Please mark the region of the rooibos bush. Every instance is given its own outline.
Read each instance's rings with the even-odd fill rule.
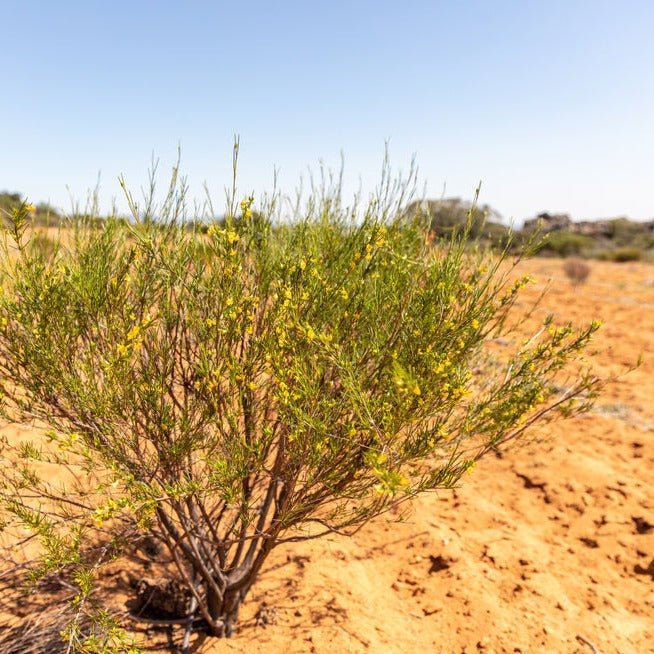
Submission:
[[[273,205],[263,204],[252,221],[253,199],[246,198],[237,212],[230,210],[223,228],[212,225],[204,234],[184,228],[184,189],[174,185],[159,212],[134,208],[136,223],[108,220],[101,226],[74,225],[49,258],[34,254],[22,209],[13,212],[0,304],[0,368],[5,415],[12,419],[36,419],[48,425],[51,444],[3,442],[0,498],[6,529],[25,526],[39,536],[44,553],[39,572],[63,571],[80,590],[73,603],[78,612],[87,611],[95,570],[128,540],[146,532],[162,542],[191,598],[187,614],[200,615],[212,635],[231,635],[241,605],[271,551],[278,545],[334,532],[346,533],[421,492],[454,486],[482,455],[520,437],[533,422],[586,409],[597,383],[593,377],[578,373],[562,393],[551,384],[568,362],[577,358],[598,326],[594,323],[579,330],[550,324],[504,360],[492,359],[485,345],[500,334],[524,279],[509,284],[505,261],[472,250],[465,239],[453,240],[448,249],[428,249],[421,224],[401,216],[402,201],[385,177],[380,194],[359,211],[342,206],[339,188],[322,188],[289,221],[272,224]],[[63,471],[58,478],[39,474],[45,461]],[[87,545],[108,542],[92,559]],[[67,633],[71,642],[80,635],[72,627]]]

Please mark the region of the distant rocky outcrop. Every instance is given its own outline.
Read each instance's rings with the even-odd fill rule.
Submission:
[[[605,258],[619,261],[642,259],[647,251],[654,251],[654,220],[646,221],[633,221],[624,217],[608,219],[573,221],[568,214],[551,214],[545,212],[525,221],[521,236],[538,233],[544,237],[538,247],[542,253],[563,256],[570,255]]]
[[[420,216],[435,236],[446,238],[463,230],[470,220],[470,236],[484,241],[492,247],[504,247],[510,240],[517,250],[527,244],[529,250],[552,256],[576,256],[605,258],[620,261],[654,257],[654,221],[633,221],[624,217],[608,219],[574,221],[569,214],[543,212],[525,221],[521,230],[512,230],[501,222],[501,215],[486,204],[472,209],[472,204],[457,198],[447,198],[439,200],[425,200],[411,203],[405,210],[405,216]]]
[[[523,231],[530,232],[537,230],[542,234],[546,234],[558,231],[566,231],[573,234],[578,234],[595,238],[611,238],[614,232],[613,220],[604,219],[592,221],[589,220],[574,222],[569,214],[564,213],[554,214],[544,212],[537,215],[535,218],[529,219],[524,222]]]
[[[641,233],[654,232],[654,220],[648,221],[633,221],[624,217],[608,219],[573,221],[569,215],[564,213],[554,214],[544,212],[531,219],[525,220],[523,228],[524,232],[532,232],[536,230],[543,234],[558,231],[566,231],[573,234],[578,234],[595,238],[604,238],[611,239],[623,232]]]
[[[595,221],[585,221],[575,222],[571,224],[569,229],[571,233],[575,233],[596,238],[611,238],[614,233],[614,228],[611,220],[597,220]]]
[[[568,230],[573,223],[571,217],[567,214],[563,213],[557,214],[552,214],[544,212],[531,219],[525,220],[523,230],[529,232],[538,230],[544,234],[555,231]]]

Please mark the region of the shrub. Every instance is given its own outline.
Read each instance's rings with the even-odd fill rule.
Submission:
[[[501,222],[501,215],[489,205],[477,206],[476,201],[472,203],[463,201],[459,198],[445,198],[447,199],[418,201],[413,202],[406,207],[405,214],[411,217],[420,217],[431,232],[435,237],[449,239],[453,236],[462,235],[483,241],[496,248],[503,249],[508,245],[512,237],[512,230]]]
[[[546,234],[538,249],[539,253],[548,254],[554,254],[561,257],[565,257],[582,254],[586,250],[592,249],[593,243],[593,239],[585,235],[571,233],[566,231],[557,231]]]
[[[591,271],[589,264],[582,260],[578,259],[569,259],[565,261],[563,268],[565,273],[570,281],[575,285],[584,283],[588,277]]]
[[[58,571],[79,589],[72,606],[78,616],[91,611],[96,569],[145,533],[164,545],[190,598],[188,614],[199,615],[214,636],[232,635],[240,607],[272,550],[279,545],[332,533],[352,533],[366,522],[424,491],[453,487],[479,458],[520,438],[533,423],[587,409],[599,383],[587,372],[562,385],[552,383],[589,342],[598,323],[579,329],[550,323],[501,363],[490,357],[485,344],[505,331],[506,318],[526,280],[510,281],[504,261],[472,252],[462,240],[431,251],[419,222],[396,216],[401,199],[381,193],[358,213],[342,206],[338,189],[321,188],[293,218],[272,228],[273,202],[262,204],[257,222],[251,220],[253,200],[246,197],[237,213],[231,207],[224,228],[211,226],[205,235],[183,227],[183,189],[173,186],[155,221],[152,202],[145,216],[134,203],[135,225],[109,220],[98,226],[76,225],[53,260],[35,256],[27,240],[25,211],[15,210],[7,245],[18,251],[5,257],[0,304],[0,370],[5,414],[10,420],[35,419],[49,425],[49,442],[2,443],[0,502],[5,529],[27,528],[39,538],[44,553],[34,577]],[[60,471],[55,477],[39,474],[47,463]],[[80,635],[72,626],[66,633],[71,642]]]
[[[644,255],[640,248],[632,247],[620,247],[615,249],[607,251],[604,256],[607,259],[611,261],[624,263],[625,262],[640,261]]]
[[[12,193],[5,191],[0,192],[0,210],[3,214],[20,207],[22,202],[22,195],[19,193]]]
[[[611,238],[616,245],[621,246],[635,246],[648,239],[651,233],[647,223],[632,221],[626,218],[615,218],[610,221],[611,231]]]

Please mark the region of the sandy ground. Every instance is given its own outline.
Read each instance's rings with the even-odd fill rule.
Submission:
[[[625,654],[654,653],[654,401],[654,265],[590,262],[593,271],[585,285],[574,288],[564,276],[561,261],[538,259],[521,263],[521,268],[539,280],[522,296],[525,309],[551,278],[551,288],[537,314],[540,319],[551,311],[559,321],[586,322],[597,317],[605,323],[595,341],[597,371],[604,376],[620,374],[642,354],[642,366],[609,385],[590,415],[550,426],[544,440],[484,460],[456,491],[428,495],[415,502],[410,518],[400,523],[378,519],[350,539],[336,537],[277,549],[244,608],[239,632],[232,639],[218,641],[197,636],[191,646],[196,654],[243,653],[468,653],[516,653]],[[163,633],[151,633],[149,642],[162,641]]]

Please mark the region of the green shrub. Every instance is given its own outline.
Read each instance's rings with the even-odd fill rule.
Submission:
[[[606,251],[604,258],[611,261],[618,262],[627,262],[640,261],[643,257],[643,252],[640,248],[632,247],[620,247],[615,249]]]
[[[546,234],[538,248],[538,252],[542,254],[553,254],[557,256],[564,257],[573,255],[577,256],[581,255],[584,251],[589,250],[593,247],[593,238],[584,235],[571,233],[566,231],[557,231]]]
[[[0,192],[0,211],[4,213],[5,212],[9,212],[13,209],[18,209],[23,201],[21,193],[12,193],[4,191],[5,192]]]
[[[510,228],[500,222],[501,218],[500,214],[489,205],[477,206],[476,202],[470,203],[457,198],[448,198],[440,200],[417,201],[408,205],[405,210],[405,214],[411,218],[420,218],[435,237],[449,239],[454,235],[470,237],[483,241],[496,248],[503,249],[510,242],[512,234]]]
[[[224,228],[211,225],[204,236],[182,224],[184,189],[173,187],[156,220],[133,204],[136,224],[108,220],[97,228],[75,224],[54,258],[39,257],[25,242],[26,210],[15,210],[6,246],[19,252],[4,257],[0,314],[0,368],[4,414],[11,420],[37,419],[48,425],[50,443],[2,443],[0,506],[4,529],[27,528],[40,539],[44,555],[34,576],[58,571],[79,589],[73,605],[78,615],[91,610],[96,569],[136,538],[149,533],[165,546],[191,596],[188,613],[201,616],[210,634],[223,637],[233,633],[240,607],[274,547],[331,533],[353,533],[364,523],[420,493],[454,486],[479,458],[520,438],[533,423],[587,409],[599,383],[588,373],[573,378],[562,392],[553,380],[585,348],[598,324],[576,329],[550,323],[500,362],[488,360],[487,343],[505,332],[505,320],[526,280],[509,282],[502,260],[473,253],[464,240],[430,251],[420,223],[395,214],[398,201],[381,193],[358,213],[343,206],[338,189],[320,189],[297,215],[273,229],[273,206],[264,204],[253,222],[253,199],[245,198],[238,213],[230,209]],[[55,477],[38,474],[46,462],[60,470]],[[80,635],[73,627],[65,632],[72,643]]]
[[[614,243],[619,246],[637,246],[641,244],[643,240],[650,240],[651,234],[647,224],[630,220],[626,218],[618,218],[610,220],[611,229],[612,233],[611,238]]]

